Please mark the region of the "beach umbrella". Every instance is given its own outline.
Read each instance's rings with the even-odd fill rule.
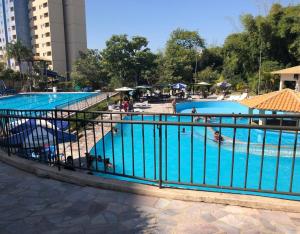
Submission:
[[[173,90],[174,89],[186,89],[187,85],[182,83],[178,83],[174,84],[171,86]]]
[[[231,84],[225,81],[217,83],[217,87],[224,88],[228,88],[232,86]]]
[[[153,87],[145,85],[140,85],[142,86],[136,86],[135,89],[150,89]]]
[[[132,88],[126,87],[123,87],[115,89],[115,91],[120,92],[127,92],[135,90]]]
[[[208,86],[212,85],[206,82],[200,82],[198,83],[197,84],[197,85],[206,86]]]

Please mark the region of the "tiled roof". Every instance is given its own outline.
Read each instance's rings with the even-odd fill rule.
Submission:
[[[300,65],[298,66],[297,66],[289,68],[276,71],[270,73],[273,74],[300,74]]]
[[[240,101],[240,103],[254,109],[277,111],[290,112],[300,112],[300,93],[296,91],[294,91],[290,89],[284,89],[282,90],[260,95],[247,99]]]

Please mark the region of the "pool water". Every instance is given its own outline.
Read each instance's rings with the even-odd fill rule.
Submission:
[[[78,92],[79,93],[37,93],[19,94],[12,96],[0,98],[0,109],[4,109],[25,110],[38,110],[55,109],[56,106],[66,104],[71,101],[73,101],[93,95],[96,93]]]
[[[295,134],[283,132],[279,157],[278,154],[279,132],[273,131],[266,131],[264,157],[262,157],[262,144],[264,132],[258,129],[251,129],[250,134],[250,141],[249,154],[247,154],[247,141],[249,134],[248,129],[237,129],[235,151],[234,155],[232,149],[233,145],[232,140],[234,130],[230,128],[222,128],[222,134],[226,139],[220,147],[220,159],[218,145],[213,139],[214,131],[219,129],[207,128],[206,157],[204,153],[205,147],[205,127],[173,126],[162,126],[162,175],[164,182],[170,185],[174,182],[188,183],[227,186],[241,188],[245,186],[249,189],[276,190],[282,192],[289,192],[291,183],[293,192],[300,192],[300,159],[298,154],[294,154]],[[116,173],[154,180],[158,179],[159,162],[158,158],[159,152],[159,131],[157,126],[151,125],[120,124],[116,126],[119,131],[115,134],[109,133],[93,147],[91,155],[105,155],[114,165]],[[262,194],[257,192],[233,191],[239,193],[244,193],[300,200],[300,197],[276,194]],[[191,122],[191,116],[181,116],[179,120],[177,116],[163,116],[163,120],[172,121]],[[236,106],[235,110],[241,112],[244,107],[236,103],[229,103],[227,112],[232,113],[232,105]],[[226,109],[226,104],[222,103],[222,108],[218,108],[216,104],[211,102],[213,111]],[[223,118],[221,122],[233,123],[232,118]],[[99,163],[93,167],[103,170],[103,164]],[[210,190],[212,189],[197,186],[192,189]],[[239,119],[237,123],[247,123],[248,119]],[[143,120],[153,120],[153,116],[145,116]],[[205,102],[205,108],[208,114],[210,109]],[[135,116],[133,120],[141,120],[141,116]],[[180,187],[191,188],[190,186],[180,185]],[[292,176],[292,167],[294,163],[294,172]],[[215,189],[215,191],[226,191],[221,189]],[[276,178],[277,164],[278,166],[278,174]],[[300,146],[299,136],[297,145]],[[200,105],[198,109],[204,110]],[[191,144],[193,139],[193,152]],[[145,137],[143,141],[143,130]],[[185,133],[181,132],[185,128]],[[178,127],[180,132],[178,136]],[[260,181],[260,172],[262,176]]]

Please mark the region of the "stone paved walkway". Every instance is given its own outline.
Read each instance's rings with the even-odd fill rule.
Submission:
[[[204,233],[300,233],[300,214],[279,212],[213,204],[188,202],[141,196],[86,187],[82,187],[57,181],[37,177],[4,164],[0,162],[0,233],[74,233]]]

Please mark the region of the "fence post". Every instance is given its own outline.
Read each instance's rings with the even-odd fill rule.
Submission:
[[[58,135],[57,122],[58,124],[57,118],[58,120],[57,111],[59,111],[55,109],[54,112],[55,110],[55,121],[54,119],[55,127],[55,145],[56,149],[57,157],[58,170],[60,171],[61,167],[60,169],[60,161],[59,148]]]
[[[162,125],[159,125],[159,188],[162,188]],[[162,120],[162,116],[160,113],[159,118],[160,123]]]
[[[7,143],[6,141],[7,146],[7,150],[8,156],[11,156],[10,148],[9,135],[9,119],[8,114],[9,116],[9,112],[10,111],[6,110],[6,117],[4,119],[4,123],[5,129],[4,129],[7,140],[6,139]]]

